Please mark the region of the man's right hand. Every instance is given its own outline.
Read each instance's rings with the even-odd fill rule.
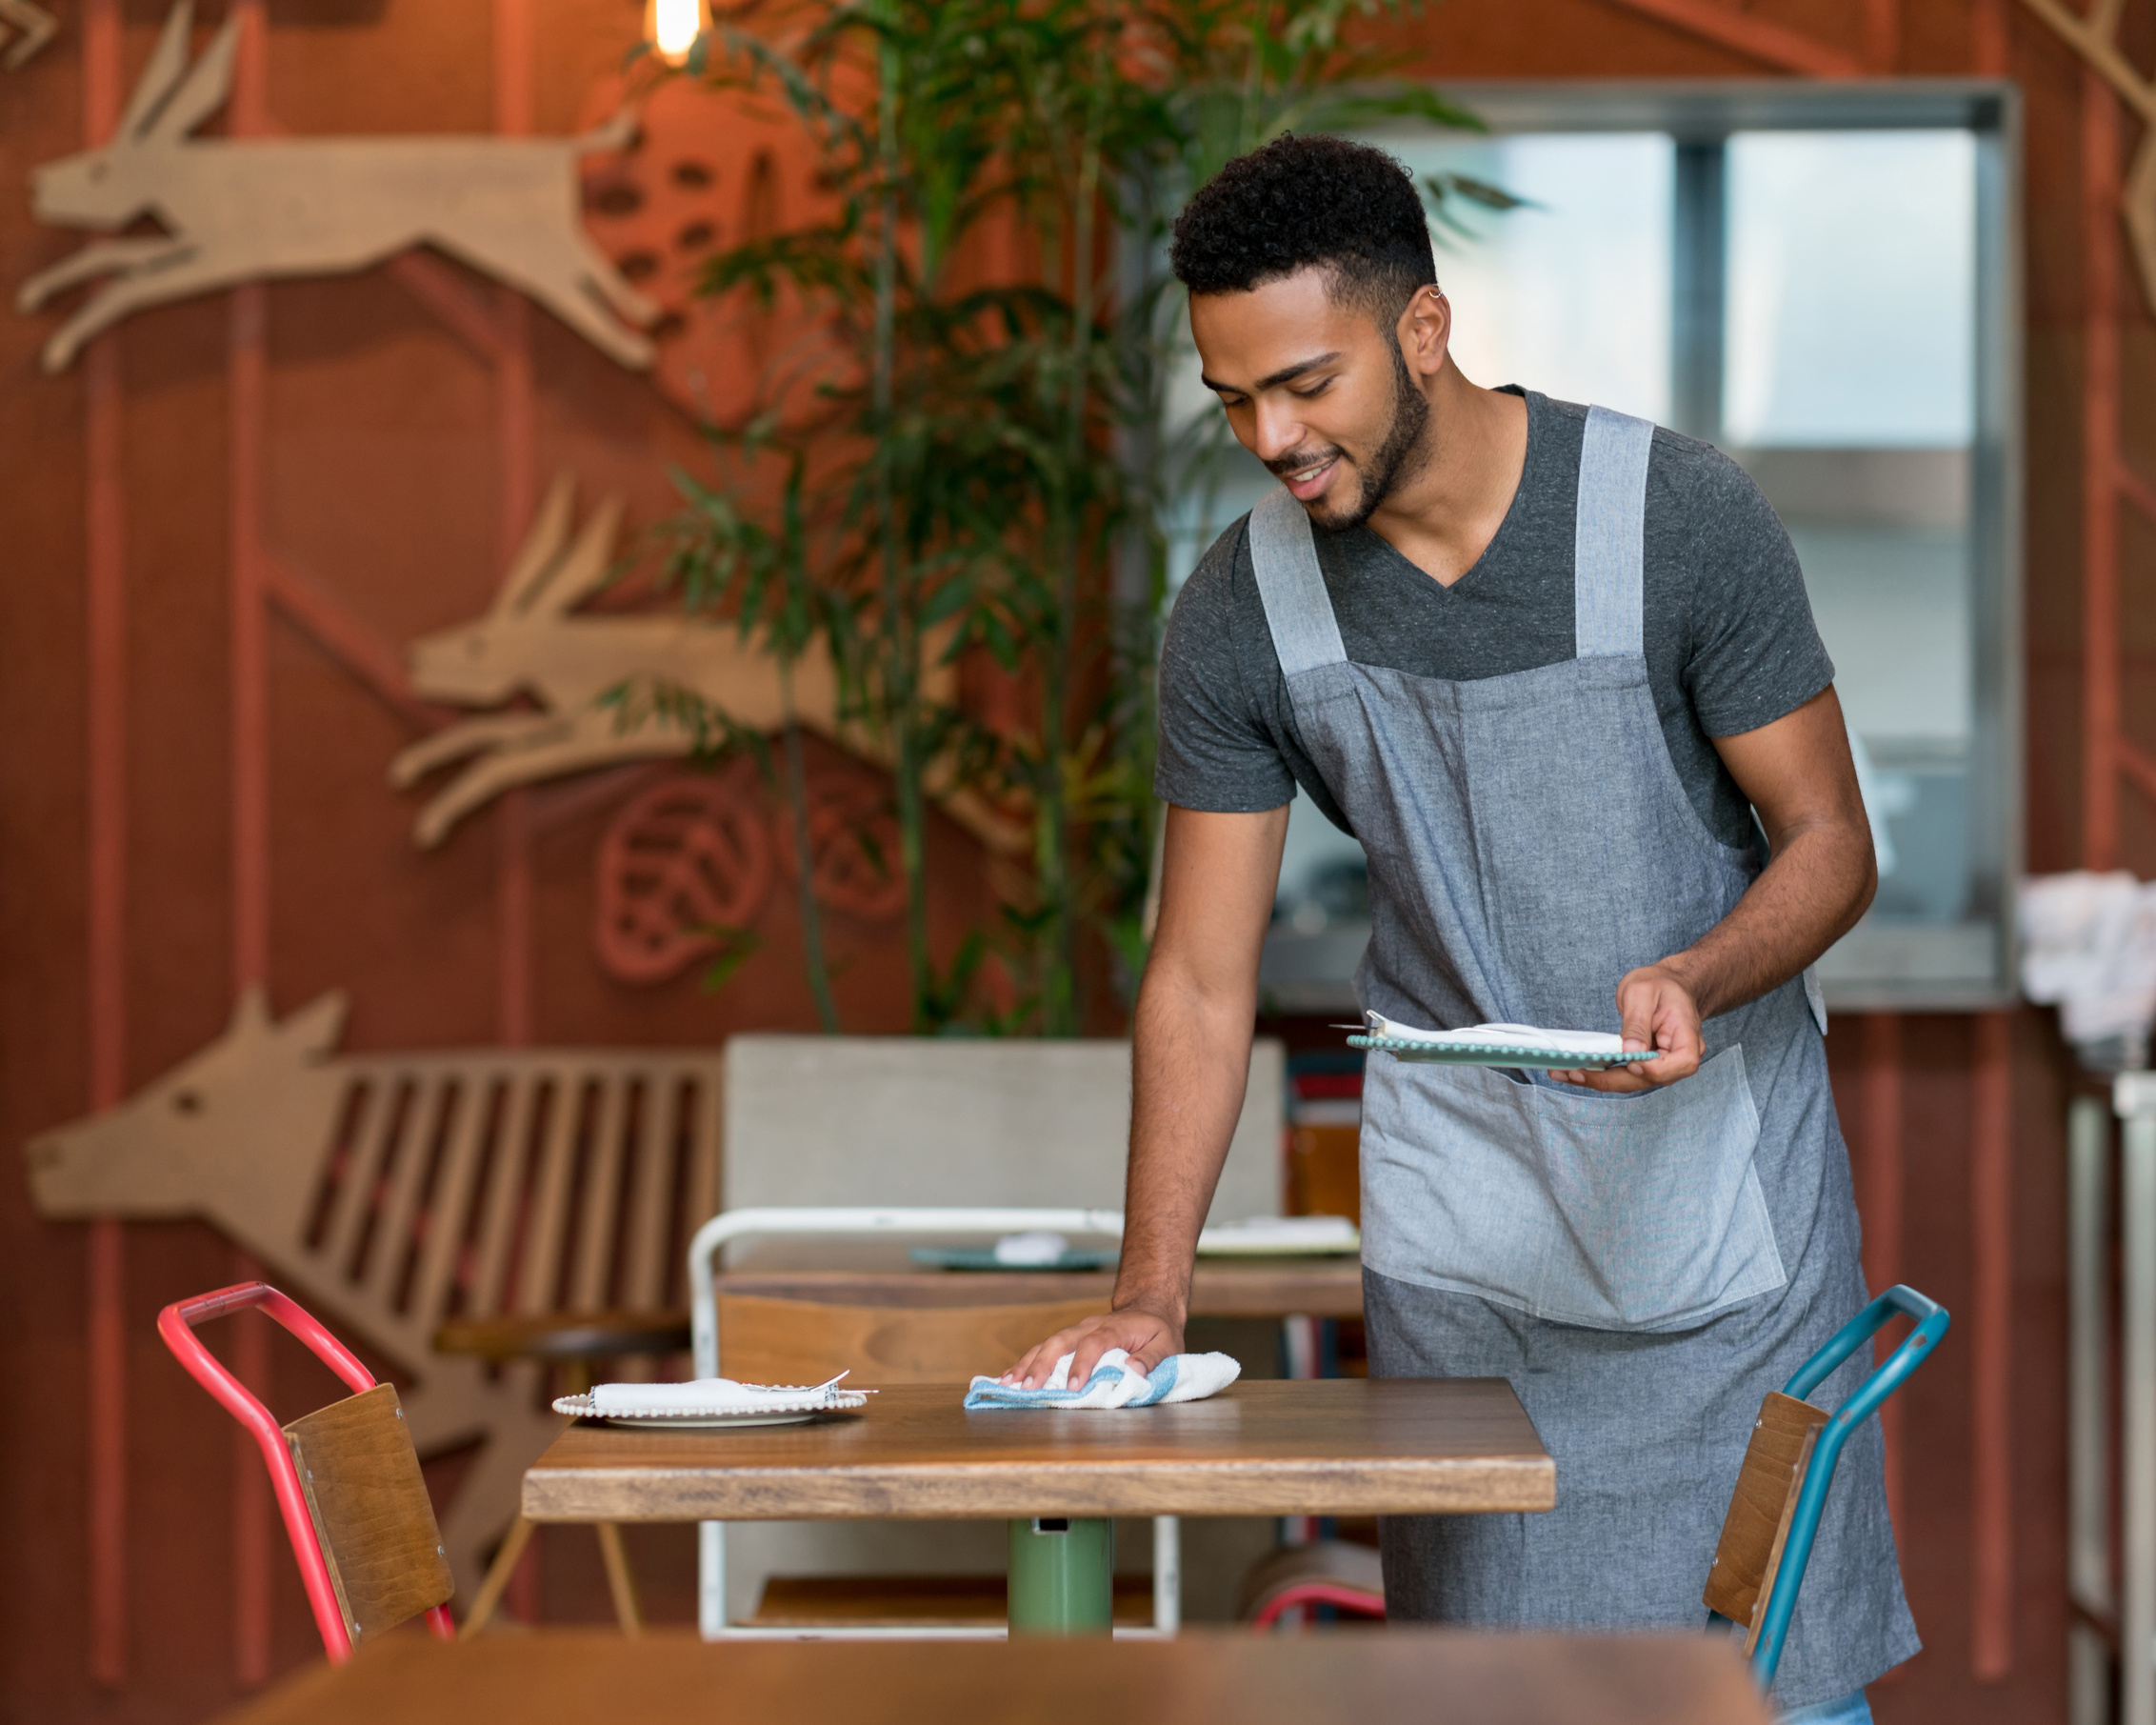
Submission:
[[[1084,1319],[1058,1332],[1031,1349],[999,1380],[1002,1384],[1029,1390],[1047,1385],[1064,1354],[1075,1354],[1068,1383],[1073,1390],[1085,1385],[1102,1355],[1110,1349],[1124,1349],[1135,1370],[1148,1374],[1160,1361],[1182,1351],[1182,1327],[1162,1314],[1134,1306]]]
[[[1161,866],[1159,917],[1133,1015],[1131,1134],[1123,1241],[1112,1311],[1065,1328],[1037,1345],[999,1379],[1003,1385],[1031,1390],[1046,1386],[1064,1354],[1074,1354],[1069,1383],[1082,1387],[1105,1352],[1119,1348],[1145,1373],[1181,1350],[1194,1252],[1245,1098],[1260,956],[1273,904],[1288,814],[1286,805],[1257,813],[1198,812],[1171,805],[1167,810]]]

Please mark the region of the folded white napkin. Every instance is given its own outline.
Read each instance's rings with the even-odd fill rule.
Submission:
[[[1371,1010],[1365,1013],[1368,1035],[1436,1045],[1479,1045],[1552,1050],[1588,1054],[1610,1054],[1624,1052],[1623,1036],[1619,1033],[1558,1030],[1505,1023],[1484,1024],[1454,1031],[1438,1032],[1399,1024]]]
[[[1130,1365],[1128,1352],[1113,1348],[1103,1354],[1084,1387],[1073,1392],[1068,1381],[1075,1353],[1063,1354],[1046,1387],[1029,1390],[1003,1384],[995,1376],[976,1375],[971,1381],[963,1405],[969,1410],[1049,1407],[1069,1410],[1106,1410],[1207,1398],[1234,1382],[1240,1374],[1240,1363],[1221,1353],[1172,1354],[1146,1374]]]
[[[1000,1265],[1024,1268],[1051,1266],[1060,1262],[1069,1248],[1068,1238],[1062,1234],[1045,1231],[1034,1231],[1007,1234],[998,1239],[993,1249],[994,1259]]]
[[[677,1383],[608,1383],[595,1386],[589,1394],[592,1414],[698,1414],[789,1409],[828,1402],[837,1394],[838,1377],[819,1386],[769,1386],[746,1384],[720,1376]]]

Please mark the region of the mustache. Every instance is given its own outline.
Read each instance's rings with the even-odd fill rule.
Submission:
[[[1315,446],[1297,449],[1281,457],[1265,463],[1267,469],[1276,476],[1285,478],[1288,474],[1317,466],[1326,461],[1342,457],[1344,451],[1337,446]]]

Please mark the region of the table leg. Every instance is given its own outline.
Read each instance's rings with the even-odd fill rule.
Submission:
[[[617,1525],[601,1521],[594,1528],[617,1620],[625,1635],[634,1637],[641,1635],[641,1616],[632,1577]]]
[[[534,1525],[520,1514],[513,1520],[460,1631],[462,1636],[476,1635],[485,1630],[534,1530]]]
[[[1105,1518],[1013,1518],[1008,1525],[1008,1616],[1010,1633],[1059,1635],[1109,1635],[1112,1624],[1113,1522]]]

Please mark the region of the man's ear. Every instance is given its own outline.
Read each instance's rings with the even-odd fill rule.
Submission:
[[[1450,330],[1450,307],[1440,288],[1434,282],[1418,290],[1402,313],[1396,329],[1402,353],[1411,374],[1433,378],[1444,367],[1448,351]]]

